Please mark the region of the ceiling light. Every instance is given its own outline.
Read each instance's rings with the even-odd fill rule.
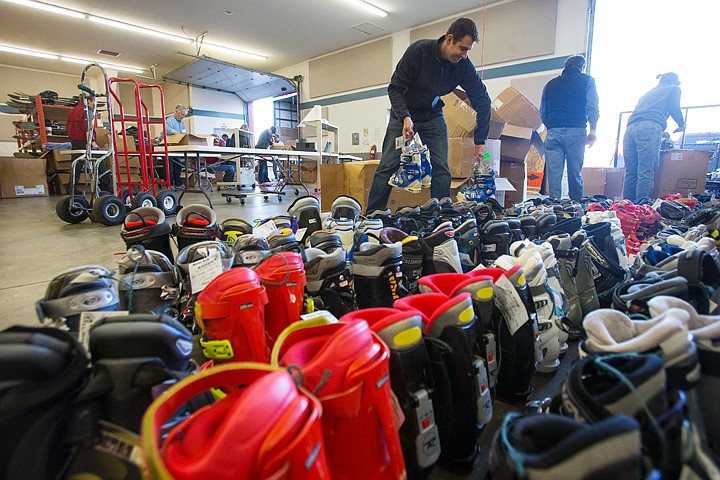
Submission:
[[[231,54],[243,56],[254,59],[259,60],[265,61],[268,57],[261,55],[243,51],[227,47],[211,44],[203,41],[202,46],[212,49],[215,49]]]
[[[56,55],[24,49],[13,47],[8,46],[0,45],[0,51],[25,55],[43,58],[57,60],[59,57]]]
[[[174,35],[163,33],[146,28],[133,25],[112,20],[100,17],[88,16],[89,20],[98,23],[128,30],[138,33],[154,36],[187,44],[194,42],[190,39]]]
[[[50,12],[82,19],[85,19],[85,14],[76,11],[63,8],[52,5],[47,4],[30,0],[6,0],[7,2],[29,7],[39,9]]]
[[[378,16],[383,17],[387,17],[387,12],[365,1],[361,0],[346,0],[351,3],[360,7]]]
[[[81,64],[86,65],[92,63],[96,63],[102,67],[106,69],[110,69],[122,71],[126,71],[132,73],[142,74],[145,71],[136,67],[129,67],[118,65],[109,64],[87,60],[69,57],[60,57],[60,60],[71,63]]]

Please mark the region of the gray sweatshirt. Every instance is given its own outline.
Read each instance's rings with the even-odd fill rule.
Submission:
[[[667,117],[671,115],[679,127],[685,126],[685,122],[680,109],[680,101],[681,91],[678,85],[670,84],[659,84],[640,98],[633,112],[630,116],[627,122],[628,125],[642,121],[651,121],[660,124],[664,130],[667,126]]]

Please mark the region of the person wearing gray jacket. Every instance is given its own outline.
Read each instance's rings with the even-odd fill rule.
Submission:
[[[670,115],[679,127],[674,132],[683,132],[686,126],[680,107],[681,90],[678,75],[672,72],[668,72],[657,76],[659,84],[641,97],[633,112],[628,119],[626,131],[623,140],[623,153],[625,164],[625,175],[623,193],[624,198],[637,203],[645,198],[649,199],[654,187],[654,178],[655,170],[658,166],[660,147],[663,133],[667,127],[667,119]]]

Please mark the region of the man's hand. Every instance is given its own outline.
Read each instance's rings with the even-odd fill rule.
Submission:
[[[475,151],[474,149],[475,158],[476,160],[481,161],[483,160],[484,149],[484,145],[475,145]]]
[[[409,117],[405,117],[403,121],[403,137],[404,137],[406,141],[411,139],[413,138],[415,134],[414,129],[414,125],[411,118]]]
[[[597,139],[596,133],[594,129],[591,129],[588,134],[586,140],[586,144],[588,147],[592,147],[595,143]]]

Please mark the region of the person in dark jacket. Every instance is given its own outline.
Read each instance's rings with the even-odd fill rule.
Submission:
[[[623,140],[623,153],[626,170],[623,191],[623,197],[634,202],[638,202],[644,198],[649,198],[654,187],[654,174],[659,162],[659,155],[663,134],[667,126],[667,119],[670,115],[679,127],[674,132],[680,132],[685,130],[685,122],[680,109],[681,90],[678,76],[673,71],[658,76],[659,84],[640,98],[633,112],[628,119],[626,131]]]
[[[477,124],[474,132],[475,158],[482,159],[483,147],[488,134],[490,115],[490,97],[468,54],[478,40],[478,31],[473,21],[467,18],[460,18],[453,22],[445,35],[436,40],[430,39],[416,41],[408,47],[393,73],[388,90],[391,107],[391,114],[383,143],[381,159],[373,179],[366,211],[385,210],[392,188],[387,182],[400,166],[400,149],[396,148],[395,139],[400,136],[406,140],[412,139],[417,131],[421,140],[429,149],[432,168],[431,198],[449,197],[451,178],[448,163],[448,133],[442,109],[444,104],[440,97],[453,91],[458,85],[466,91],[477,116]]]
[[[594,78],[584,73],[586,61],[582,55],[575,55],[567,58],[561,75],[549,81],[543,89],[540,112],[547,131],[545,146],[546,171],[548,178],[549,197],[560,199],[562,192],[562,180],[564,169],[567,164],[569,196],[572,200],[580,201],[584,194],[584,187],[581,175],[586,145],[591,146],[595,143],[597,122],[599,118],[599,102]],[[589,133],[587,129],[588,123],[590,127]]]

